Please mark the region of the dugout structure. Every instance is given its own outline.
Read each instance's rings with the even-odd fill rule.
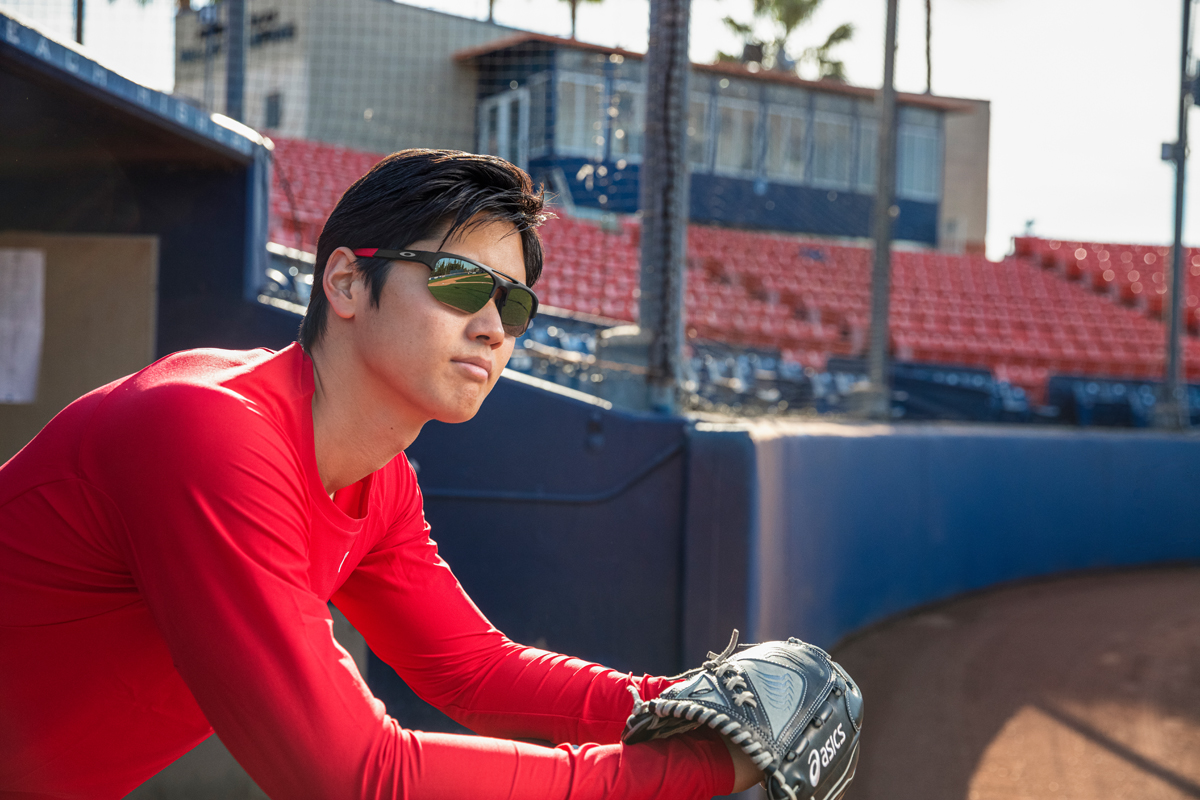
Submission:
[[[196,346],[245,346],[246,341],[278,345],[293,337],[295,321],[254,303],[264,269],[271,143],[249,128],[221,116],[205,113],[178,98],[143,87],[102,66],[73,43],[56,40],[9,14],[0,14],[0,218],[3,230],[52,234],[126,235],[157,238],[155,354]]]

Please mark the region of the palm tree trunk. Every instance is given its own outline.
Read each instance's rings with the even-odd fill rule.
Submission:
[[[577,38],[576,33],[576,18],[578,2],[580,0],[569,0],[571,13],[571,31],[570,38],[573,40]]]
[[[926,37],[925,48],[926,70],[926,94],[932,94],[932,88],[931,77],[932,73],[931,64],[931,4],[932,0],[925,0],[926,20]]]
[[[487,21],[490,23],[494,23],[494,10],[495,0],[489,0],[488,9],[489,7],[488,17]]]

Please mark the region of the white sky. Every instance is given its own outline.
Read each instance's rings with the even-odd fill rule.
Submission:
[[[1067,239],[1169,243],[1172,230],[1173,168],[1160,160],[1161,143],[1176,138],[1181,2],[1173,0],[933,0],[933,88],[937,94],[988,99],[992,104],[988,250],[992,258],[1002,256],[1028,219],[1034,219],[1036,234]],[[87,0],[85,42],[106,64],[155,88],[171,88],[174,0],[150,0],[143,8],[134,0]],[[853,22],[855,38],[835,52],[845,61],[850,82],[875,87],[881,83],[885,0],[826,0],[812,23],[793,36],[793,52],[820,41],[839,23]],[[647,38],[649,0],[605,0],[579,4],[579,39],[642,51]],[[747,19],[751,0],[692,0],[691,52],[694,61],[710,61],[717,50],[738,51],[741,43],[719,22],[725,15]],[[896,84],[901,91],[924,91],[924,0],[901,0]],[[496,19],[503,24],[558,35],[569,34],[569,7],[561,0],[496,0]],[[73,35],[72,0],[0,0],[0,7],[10,8],[61,36]],[[487,17],[487,0],[415,0],[414,4],[477,18]],[[1190,181],[1185,238],[1194,245],[1200,237],[1200,199],[1193,196]]]

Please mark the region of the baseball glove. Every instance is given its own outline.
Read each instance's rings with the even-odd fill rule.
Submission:
[[[764,785],[771,800],[837,800],[855,775],[863,711],[861,692],[845,671],[821,649],[796,639],[754,645],[738,651],[736,629],[729,644],[721,654],[710,653],[703,666],[677,676],[684,680],[667,688],[659,698],[643,701],[633,686],[634,707],[621,738],[627,745],[670,736],[706,725],[744,750],[764,773]]]

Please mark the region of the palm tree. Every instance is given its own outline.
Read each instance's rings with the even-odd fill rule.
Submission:
[[[576,23],[577,19],[577,8],[580,2],[586,2],[599,3],[604,1],[602,0],[562,0],[570,4],[571,18],[571,30],[570,39],[576,39],[577,27]]]
[[[818,79],[844,80],[845,64],[831,55],[831,49],[851,39],[854,29],[851,23],[840,24],[827,38],[823,44],[804,49],[798,59],[793,60],[787,53],[787,45],[792,34],[812,17],[823,0],[753,0],[753,20],[742,23],[728,16],[723,21],[731,31],[742,36],[751,49],[762,47],[764,65],[787,71],[794,71],[798,64],[811,64],[814,68]],[[774,38],[765,41],[754,38],[754,20],[767,20],[774,28]],[[744,59],[733,55],[718,53],[718,60],[735,61]]]

